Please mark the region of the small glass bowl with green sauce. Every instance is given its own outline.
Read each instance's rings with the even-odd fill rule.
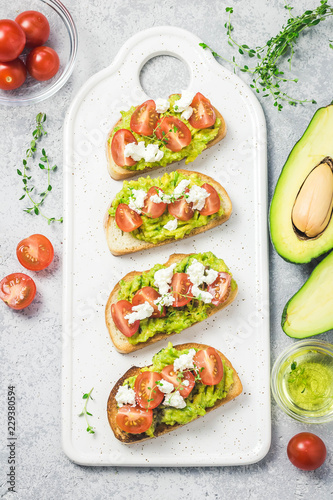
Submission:
[[[333,345],[323,341],[306,340],[296,342],[285,350],[275,361],[271,375],[271,386],[273,395],[278,405],[286,414],[299,421],[306,423],[324,423],[333,420]]]

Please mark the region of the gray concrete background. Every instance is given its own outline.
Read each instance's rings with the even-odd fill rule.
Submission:
[[[194,499],[209,498],[286,499],[329,498],[333,496],[332,463],[332,423],[311,429],[323,438],[328,448],[328,460],[319,470],[308,473],[295,469],[286,458],[287,441],[296,433],[307,429],[305,425],[290,420],[272,403],[272,446],[266,458],[259,463],[250,466],[223,468],[149,469],[95,468],[81,467],[70,462],[62,452],[60,443],[61,305],[62,229],[60,225],[49,227],[41,218],[25,214],[18,199],[21,194],[21,183],[15,171],[21,163],[35,115],[40,111],[46,111],[48,136],[43,143],[49,154],[60,167],[53,181],[53,193],[46,207],[51,215],[62,215],[62,130],[65,113],[74,95],[89,77],[110,63],[125,40],[138,31],[152,26],[175,25],[192,31],[218,52],[229,56],[234,53],[227,43],[224,27],[226,4],[234,7],[235,38],[249,45],[259,45],[275,34],[287,17],[283,1],[242,0],[225,3],[217,0],[204,1],[146,0],[67,0],[66,4],[75,19],[79,33],[79,53],[75,71],[66,86],[53,98],[41,104],[23,108],[0,108],[1,137],[0,146],[1,170],[1,195],[0,212],[1,236],[0,265],[1,277],[20,269],[15,256],[16,244],[25,236],[38,232],[45,234],[54,244],[56,255],[53,266],[37,275],[38,296],[29,311],[17,313],[0,306],[1,343],[0,394],[0,429],[2,437],[6,436],[6,401],[8,384],[15,384],[17,396],[17,451],[16,486],[18,499],[62,500],[83,498],[96,500],[113,498],[126,500],[137,496],[149,499]],[[268,133],[268,156],[269,194],[271,198],[278,175],[291,148],[302,134],[316,108],[332,101],[332,52],[327,45],[332,32],[332,19],[312,29],[298,41],[292,74],[299,77],[299,83],[289,88],[295,96],[315,98],[318,104],[291,108],[288,104],[280,114],[269,100],[261,99],[267,121]],[[292,340],[285,336],[280,327],[281,312],[286,301],[302,284],[315,264],[300,267],[284,262],[271,247],[271,331],[272,361]],[[7,492],[6,475],[8,471],[6,443],[3,438],[0,456],[0,498],[12,498]],[[161,64],[152,62],[142,76],[143,87],[156,96],[158,82],[151,76]],[[295,14],[315,6],[316,1],[298,0]],[[6,6],[12,5],[12,0],[1,0],[0,18],[6,17]],[[180,88],[187,81],[177,76],[173,89]],[[331,335],[321,335],[325,339],[330,339]],[[173,67],[179,72],[179,63]]]

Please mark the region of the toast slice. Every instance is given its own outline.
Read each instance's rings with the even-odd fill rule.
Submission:
[[[171,238],[158,243],[152,243],[137,239],[130,232],[122,232],[117,225],[114,217],[111,216],[107,210],[104,220],[104,227],[108,246],[112,254],[116,256],[124,255],[167,244],[176,241],[175,239]],[[232,204],[227,192],[219,183],[212,178],[204,174],[192,171],[178,169],[177,171],[186,176],[193,174],[199,175],[203,182],[211,184],[219,194],[221,198],[221,203],[224,210],[224,214],[211,220],[207,225],[197,228],[195,228],[187,235],[183,238],[191,237],[206,231],[224,223],[230,218],[232,211]]]
[[[119,281],[112,291],[109,297],[106,305],[105,314],[106,325],[108,329],[111,339],[118,352],[125,354],[127,354],[143,348],[147,346],[168,338],[176,333],[169,334],[160,332],[156,334],[145,342],[141,342],[135,345],[129,343],[126,336],[120,332],[120,331],[116,326],[112,318],[111,309],[112,304],[118,302],[118,293],[120,289]],[[233,290],[231,290],[227,300],[218,306],[214,307],[209,311],[208,316],[209,317],[214,314],[223,309],[233,302],[237,295],[238,291],[238,286]],[[189,255],[192,254],[173,254],[165,264],[166,266],[170,266],[171,264],[179,262]],[[136,276],[142,274],[142,272],[132,271],[123,278],[124,281],[130,281]]]
[[[115,396],[119,388],[127,378],[140,374],[140,368],[133,366],[120,378],[111,391],[107,403],[107,414],[109,423],[116,438],[125,444],[140,443],[151,438],[144,433],[142,434],[129,434],[121,430],[116,423],[116,417],[118,409]],[[219,351],[217,351],[222,359],[233,371],[233,383],[226,397],[217,401],[214,406],[206,409],[206,414],[234,399],[241,394],[243,389],[241,381],[235,369],[227,358]],[[161,436],[178,428],[187,424],[176,424],[172,426],[160,422],[155,429],[155,437]],[[195,343],[188,343],[174,346],[175,349],[180,350],[193,348],[202,349],[210,347],[207,345]]]
[[[139,171],[131,170],[118,166],[114,161],[112,157],[111,150],[111,144],[109,143],[109,139],[113,132],[114,128],[120,125],[121,118],[115,125],[109,133],[107,138],[106,145],[106,152],[108,171],[111,177],[115,180],[123,180],[146,172],[155,170],[162,167],[158,166],[152,167],[148,167],[144,169]],[[216,118],[220,118],[221,122],[217,136],[211,141],[207,145],[205,149],[209,148],[213,146],[219,142],[225,137],[227,130],[226,124],[224,119],[220,112],[214,107]],[[176,162],[172,162],[171,164]]]

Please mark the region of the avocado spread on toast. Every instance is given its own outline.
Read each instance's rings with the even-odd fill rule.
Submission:
[[[177,227],[171,231],[164,228],[165,224],[174,218],[166,209],[162,216],[154,219],[144,215],[141,215],[143,222],[140,227],[130,233],[138,239],[153,243],[158,243],[171,238],[178,240],[184,238],[184,236],[190,233],[193,229],[207,225],[213,219],[220,217],[224,214],[223,204],[222,202],[219,211],[214,214],[206,216],[201,214],[196,209],[192,218],[187,221],[178,220]],[[206,181],[201,179],[199,174],[184,175],[177,171],[166,173],[161,177],[151,179],[149,176],[145,178],[141,177],[135,181],[124,181],[122,190],[115,197],[109,210],[109,214],[114,217],[118,206],[121,203],[129,204],[131,191],[141,189],[147,191],[154,186],[162,189],[166,195],[171,195],[177,185],[183,180],[187,179],[191,181],[190,188],[194,185],[202,186]]]
[[[233,370],[223,361],[224,374],[222,380],[216,385],[211,386],[205,385],[200,381],[196,381],[194,388],[186,399],[186,407],[181,409],[160,405],[153,410],[153,423],[145,433],[150,437],[154,437],[154,433],[157,425],[163,423],[171,426],[177,424],[185,424],[190,422],[199,416],[206,415],[206,408],[211,408],[217,401],[226,397],[233,383]],[[189,349],[179,350],[175,349],[170,341],[167,347],[156,353],[153,357],[153,363],[151,367],[141,369],[141,371],[150,371],[161,372],[163,368],[174,363],[174,360],[183,354],[187,354]],[[136,376],[128,378],[124,381],[123,385],[128,385],[133,389],[136,378]]]
[[[175,111],[174,106],[175,102],[182,96],[175,94],[169,98],[170,106],[169,110],[161,114],[161,116],[174,116],[184,122],[191,132],[192,139],[190,144],[176,153],[167,148],[163,142],[159,140],[154,136],[145,136],[137,134],[131,130],[130,125],[131,117],[137,106],[133,106],[127,111],[121,111],[122,118],[112,132],[109,138],[110,145],[114,135],[119,129],[129,129],[138,141],[144,141],[146,146],[149,144],[158,144],[159,148],[164,154],[163,158],[157,162],[146,162],[142,159],[132,166],[128,166],[122,167],[128,170],[139,171],[147,168],[151,168],[159,166],[163,167],[169,165],[170,163],[179,161],[186,157],[185,162],[187,164],[195,160],[200,153],[206,148],[207,144],[217,136],[222,121],[217,117],[213,127],[205,129],[194,129],[187,120],[181,117],[181,113]]]
[[[138,331],[131,337],[127,338],[128,342],[133,345],[146,341],[158,333],[162,332],[167,334],[178,333],[194,324],[207,318],[210,311],[214,306],[211,304],[206,304],[200,300],[192,300],[183,307],[166,307],[166,316],[158,318],[148,318],[140,321],[140,325]],[[153,268],[136,276],[131,280],[127,281],[123,280],[119,281],[120,289],[117,296],[118,300],[126,300],[131,302],[135,293],[140,289],[147,286],[156,287],[154,284],[154,273],[160,269],[168,267],[167,265],[156,264]],[[186,273],[189,266],[194,259],[218,272],[226,272],[230,273],[228,268],[222,259],[217,258],[212,252],[206,252],[190,255],[178,262],[173,273]],[[231,283],[231,292],[237,287],[236,283],[232,278]]]

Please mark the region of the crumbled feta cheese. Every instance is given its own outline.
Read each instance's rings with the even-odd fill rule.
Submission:
[[[167,268],[163,268],[155,272],[154,277],[154,285],[159,288],[159,293],[162,295],[168,294],[173,274],[173,271],[176,265],[177,264],[173,264]]]
[[[172,231],[176,229],[178,225],[178,220],[175,218],[167,222],[163,227],[169,231]]]
[[[198,286],[203,283],[204,276],[205,266],[197,260],[193,259],[192,263],[190,265],[187,270],[187,275],[188,273],[190,281],[194,284]]]
[[[218,272],[213,269],[209,269],[205,271],[205,277],[204,275],[203,281],[208,285],[212,284],[217,278],[218,276]]]
[[[174,389],[174,385],[171,383],[163,379],[162,378],[159,382],[158,380],[158,389],[165,394],[170,394]]]
[[[180,112],[182,112],[191,105],[195,95],[196,94],[191,91],[187,90],[182,90],[181,94],[181,98],[175,102],[174,107],[175,111]]]
[[[207,304],[212,302],[213,296],[210,292],[202,290],[196,285],[193,285],[191,289],[191,291],[194,297],[197,298]]]
[[[183,385],[181,386],[188,387],[189,385],[189,381],[187,380],[183,380],[181,384]]]
[[[181,409],[186,407],[186,403],[184,399],[180,394],[178,390],[172,393],[167,395],[166,395],[164,400],[163,403],[165,406],[170,406],[174,407],[178,409]]]
[[[174,370],[177,371],[183,371],[187,369],[193,369],[194,367],[193,362],[193,358],[196,353],[195,349],[190,349],[188,353],[189,354],[183,354],[174,360]]]
[[[155,194],[150,197],[150,200],[154,203],[158,203],[156,204],[162,203],[162,198],[160,197],[164,194],[160,192],[158,193],[160,194]]]
[[[187,120],[191,117],[193,112],[193,108],[190,106],[189,106],[182,112],[181,117],[182,118],[186,120]]]
[[[127,385],[123,386],[120,386],[115,396],[116,401],[119,407],[121,407],[124,405],[129,404],[133,406],[137,405],[136,404],[135,395],[135,391],[132,389]]]
[[[137,144],[133,142],[126,145],[124,151],[125,157],[131,157],[135,161],[139,161],[143,158],[147,163],[159,161],[163,158],[164,154],[159,148],[157,144],[148,144],[146,147],[144,141],[137,142]]]
[[[197,185],[193,185],[185,196],[188,203],[193,203],[193,209],[202,210],[205,204],[206,198],[211,195],[205,189],[200,187]]]
[[[154,305],[155,303],[157,305],[159,310],[162,311],[163,306],[171,306],[175,300],[175,299],[171,293],[166,293],[154,301]]]
[[[147,193],[142,189],[137,190],[133,189],[131,192],[130,199],[128,204],[129,208],[133,210],[139,214],[141,214],[141,208],[143,208],[145,200]]]
[[[180,181],[180,182],[176,187],[174,190],[173,195],[175,199],[177,199],[181,197],[183,195],[186,188],[190,183],[190,180],[186,179],[184,179]]]
[[[149,317],[153,314],[154,310],[153,306],[150,305],[146,300],[143,304],[140,304],[132,307],[132,312],[125,316],[125,318],[131,326],[135,321],[145,319]]]
[[[158,98],[155,100],[156,110],[158,113],[162,113],[166,112],[169,108],[170,105],[168,100],[163,98]]]

